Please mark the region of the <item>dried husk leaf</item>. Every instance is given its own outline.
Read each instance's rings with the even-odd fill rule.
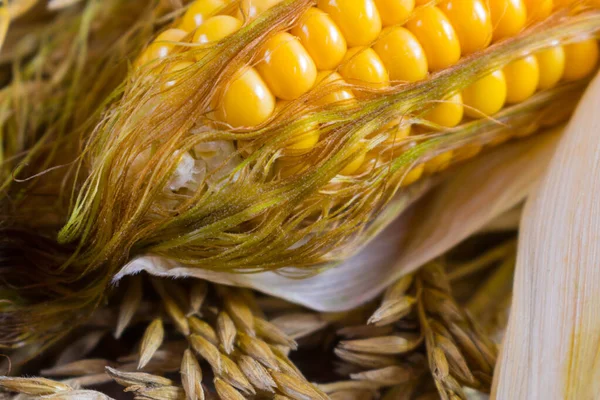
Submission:
[[[501,399],[517,398],[540,399],[600,399],[600,364],[598,360],[598,346],[600,342],[600,253],[598,249],[600,233],[600,212],[598,208],[600,189],[600,141],[597,136],[600,129],[600,77],[596,76],[584,96],[567,128],[543,180],[526,204],[522,221],[515,277],[514,293],[509,322],[500,360],[494,379],[494,398]]]
[[[320,311],[339,311],[351,309],[372,299],[382,292],[389,284],[441,254],[484,226],[488,222],[521,202],[535,186],[543,172],[559,138],[560,128],[549,133],[540,134],[504,145],[457,168],[454,173],[445,180],[414,206],[408,209],[357,254],[335,268],[326,270],[315,276],[300,280],[269,272],[253,274],[229,274],[187,267],[168,259],[149,256],[138,258],[120,270],[115,279],[144,270],[158,276],[192,276],[220,283],[250,287]],[[370,266],[366,273],[364,265]]]
[[[158,318],[151,322],[146,329],[140,347],[140,357],[138,365],[138,369],[143,368],[150,360],[154,354],[162,344],[164,337],[164,329],[162,320]]]

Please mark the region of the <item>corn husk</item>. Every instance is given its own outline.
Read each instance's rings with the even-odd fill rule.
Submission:
[[[560,128],[550,132],[504,146],[459,168],[454,175],[440,185],[421,195],[421,199],[408,209],[359,253],[347,261],[318,275],[301,280],[295,279],[271,272],[249,275],[220,273],[196,268],[189,268],[171,260],[151,256],[139,258],[128,264],[116,275],[115,280],[144,270],[154,275],[174,277],[192,276],[227,284],[246,286],[319,310],[334,311],[351,309],[375,297],[388,285],[401,276],[410,272],[454,246],[493,219],[522,201],[535,186],[552,154],[560,134]]]
[[[523,215],[513,299],[508,328],[504,342],[500,366],[495,375],[495,399],[600,399],[600,365],[598,361],[598,347],[600,343],[600,255],[598,251],[598,239],[600,235],[600,213],[598,206],[600,159],[600,142],[597,135],[600,130],[600,77],[596,77],[583,99],[565,133],[539,187],[528,201]]]

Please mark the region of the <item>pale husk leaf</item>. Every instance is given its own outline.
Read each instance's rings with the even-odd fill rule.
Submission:
[[[528,202],[524,211],[515,278],[514,295],[508,327],[504,342],[500,365],[495,374],[494,394],[496,399],[600,399],[600,366],[598,355],[600,340],[600,252],[598,239],[600,235],[600,212],[598,200],[600,193],[600,141],[597,136],[600,129],[600,77],[596,77],[578,107],[559,144],[545,176]]]

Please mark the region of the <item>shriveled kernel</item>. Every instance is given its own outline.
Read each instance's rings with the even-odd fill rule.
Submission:
[[[273,112],[275,107],[275,99],[266,84],[258,73],[254,68],[247,68],[226,87],[222,96],[219,109],[219,115],[220,119],[235,127],[240,127],[245,126],[250,127],[258,125],[267,120]]]
[[[453,158],[454,152],[451,150],[442,153],[432,158],[425,163],[425,174],[431,174],[441,172],[449,167]]]
[[[372,47],[381,59],[389,74],[389,78],[393,81],[399,81],[414,82],[425,78],[428,73],[428,65],[424,50],[415,36],[408,30],[402,27],[392,27],[384,29],[378,40]]]
[[[420,164],[415,166],[409,171],[409,172],[405,174],[400,184],[400,187],[405,187],[419,180],[422,176],[425,168],[424,164]]]
[[[531,54],[525,57],[514,61],[510,63],[503,68],[503,72],[505,77],[507,90],[506,101],[509,103],[517,103],[525,100],[534,94],[538,86],[539,78],[539,69],[536,58]]]
[[[459,124],[463,117],[463,106],[461,94],[457,92],[453,95],[438,104],[425,115],[425,119],[443,127],[453,127]]]
[[[446,68],[453,65],[460,59],[461,51],[459,40],[450,22],[443,12],[439,8],[432,6],[428,6],[416,10],[413,18],[410,19],[406,26],[416,37],[421,44],[426,55],[430,72]]]
[[[220,40],[234,33],[241,28],[243,24],[241,20],[227,15],[218,15],[207,19],[203,24],[199,26],[194,35],[193,40],[196,43],[200,43],[202,44]]]
[[[340,68],[340,73],[349,83],[364,86],[375,88],[383,88],[389,85],[389,80],[388,73],[382,61],[375,51],[371,48],[365,47],[356,47],[348,50],[345,58]]]
[[[280,32],[268,40],[263,47],[259,57],[260,61],[256,68],[267,84],[274,95],[285,100],[292,100],[302,95],[312,88],[316,80],[317,70],[314,62],[302,45],[295,37],[286,32]]]
[[[354,159],[343,168],[340,172],[341,175],[345,175],[347,176],[352,175],[358,171],[359,171],[366,158],[366,153],[362,152],[362,153],[358,154]]]
[[[141,57],[142,63],[149,62],[158,59],[167,57],[173,50],[176,46],[176,42],[181,42],[188,32],[178,29],[167,29],[156,37],[156,38],[143,53]]]
[[[485,0],[446,0],[439,5],[440,8],[449,19],[459,39],[462,54],[467,55],[485,48],[491,43],[493,30],[490,13]]]
[[[361,46],[368,45],[376,39],[381,31],[382,25],[380,14],[373,0],[318,0],[317,4],[320,9],[328,14],[340,29],[349,46]]]
[[[414,8],[415,4],[415,0],[375,0],[376,6],[380,14],[383,26],[386,27],[403,23],[407,20]]]
[[[596,40],[592,38],[569,44],[564,47],[565,55],[565,63],[564,80],[571,81],[583,78],[592,73],[598,64],[599,53],[598,44]]]
[[[195,0],[186,11],[179,25],[179,28],[188,32],[192,31],[202,24],[209,17],[215,14],[219,9],[223,8],[226,4],[224,0]]]
[[[539,69],[539,76],[538,89],[549,89],[555,86],[563,76],[565,68],[565,53],[563,47],[558,45],[539,52],[535,54]]]
[[[297,24],[290,32],[301,40],[300,41],[314,61],[318,70],[330,70],[336,68],[342,60],[347,50],[346,40],[337,26],[325,12],[313,7],[306,11]]]
[[[543,20],[549,16],[552,12],[553,6],[553,0],[525,0],[527,15],[528,20],[533,22]]]
[[[465,114],[472,117],[480,118],[484,115],[489,116],[494,114],[500,110],[504,105],[506,101],[507,89],[506,81],[502,70],[497,70],[475,82],[462,91],[463,104],[465,105]]]
[[[243,18],[252,19],[256,18],[260,14],[281,2],[283,0],[242,0],[240,3],[241,13]]]
[[[351,90],[347,88],[342,88],[339,90],[331,90],[325,95],[321,97],[317,100],[316,104],[322,106],[342,101],[346,101],[355,98]],[[317,76],[317,82],[324,84],[329,84],[333,85],[335,83],[340,85],[344,83],[343,79],[338,73],[330,71],[320,71]]]
[[[527,21],[527,11],[523,0],[488,0],[488,3],[491,15],[493,28],[493,41],[497,41],[504,38],[515,36],[524,28]]]

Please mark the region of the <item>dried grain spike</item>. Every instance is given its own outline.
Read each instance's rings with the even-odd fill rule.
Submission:
[[[156,351],[161,345],[164,339],[164,329],[162,319],[156,317],[146,329],[140,346],[140,357],[138,365],[138,369],[142,369],[150,360]]]
[[[196,334],[201,336],[215,345],[219,345],[219,340],[215,331],[209,324],[202,320],[194,316],[188,317],[188,322],[192,333]]]
[[[106,367],[112,365],[110,361],[102,359],[83,359],[85,360],[80,360],[46,369],[40,370],[41,374],[48,376],[76,376],[100,373],[104,372]]]
[[[0,376],[0,388],[6,391],[20,393],[34,396],[49,395],[60,392],[74,390],[71,386],[63,383],[48,379],[35,377],[30,378],[12,377]]]
[[[188,337],[190,344],[195,352],[202,356],[211,366],[215,374],[219,375],[222,371],[221,355],[217,347],[211,343],[203,337],[199,335],[192,334]]]
[[[254,317],[251,310],[245,302],[243,296],[231,289],[224,286],[217,286],[217,289],[222,299],[225,309],[233,320],[238,328],[239,329],[249,334],[254,334]]]
[[[339,358],[349,363],[366,368],[381,368],[396,365],[398,360],[395,356],[360,353],[355,352],[338,348],[333,351]]]
[[[219,375],[230,384],[246,394],[255,394],[255,391],[251,384],[248,381],[246,377],[240,370],[235,362],[225,355],[221,354],[221,359],[222,371]]]
[[[327,396],[321,393],[312,385],[306,381],[298,378],[297,376],[285,374],[275,371],[271,371],[272,376],[277,385],[279,391],[290,398],[298,400],[306,400],[327,399]]]
[[[419,335],[411,334],[395,335],[345,341],[340,342],[339,347],[346,350],[358,352],[363,352],[373,354],[401,354],[412,351],[421,344],[422,339]]]
[[[196,358],[190,349],[186,349],[184,352],[181,364],[180,370],[182,385],[188,399],[191,400],[204,400],[204,391],[201,383],[202,379],[202,372],[199,364]]]
[[[234,388],[230,385],[221,379],[217,377],[214,381],[215,388],[221,400],[245,400],[245,397],[241,394]]]
[[[242,333],[238,338],[238,346],[240,350],[253,358],[268,368],[278,370],[277,358],[276,357],[268,345],[260,339],[254,338]]]
[[[328,325],[328,322],[322,319],[320,315],[316,313],[289,313],[271,320],[271,323],[277,327],[290,337],[293,339],[298,339],[309,335],[322,329]]]
[[[223,311],[218,314],[217,320],[217,333],[221,344],[226,353],[229,354],[234,350],[234,344],[237,333],[236,327],[233,321],[227,313],[228,312]]]
[[[396,300],[402,298],[410,287],[413,282],[414,276],[413,274],[408,274],[399,279],[386,290],[383,297],[383,302],[390,300]]]
[[[128,283],[123,299],[119,308],[119,311],[117,323],[114,335],[116,339],[120,338],[123,332],[129,324],[138,309],[142,299],[143,294],[141,277],[137,276],[133,276]]]
[[[186,396],[185,392],[181,387],[175,386],[161,386],[163,387],[140,388],[135,391],[135,399],[144,400],[186,400]]]
[[[416,378],[418,376],[412,368],[408,366],[403,366],[396,365],[387,367],[379,369],[366,371],[349,375],[353,380],[362,380],[372,382],[375,384],[383,386],[391,386],[401,384]]]
[[[275,325],[261,318],[256,317],[254,321],[256,331],[258,336],[270,343],[285,346],[290,348],[293,350],[297,350],[297,343],[280,329]]]
[[[190,315],[194,314],[199,315],[200,311],[208,292],[208,285],[206,281],[202,280],[194,280],[191,287],[190,294]]]
[[[377,326],[387,325],[395,322],[409,314],[412,310],[416,300],[414,297],[409,296],[405,296],[396,299],[384,300],[381,305],[373,314],[368,321],[369,324],[374,324]]]
[[[237,360],[240,368],[253,386],[260,390],[268,392],[273,392],[276,385],[266,368],[264,367],[254,359],[248,356],[242,355]]]
[[[39,397],[40,399],[49,400],[114,400],[114,399],[100,392],[92,390],[75,390],[68,392],[62,392],[50,395]]]
[[[173,385],[173,381],[165,377],[139,372],[125,372],[110,367],[106,367],[106,372],[114,381],[123,386],[128,387],[132,386],[147,387],[169,386]]]
[[[158,279],[153,279],[152,282],[157,291],[161,297],[164,306],[167,313],[172,320],[179,331],[185,336],[189,335],[190,331],[188,321],[182,309],[164,287],[163,283]]]

